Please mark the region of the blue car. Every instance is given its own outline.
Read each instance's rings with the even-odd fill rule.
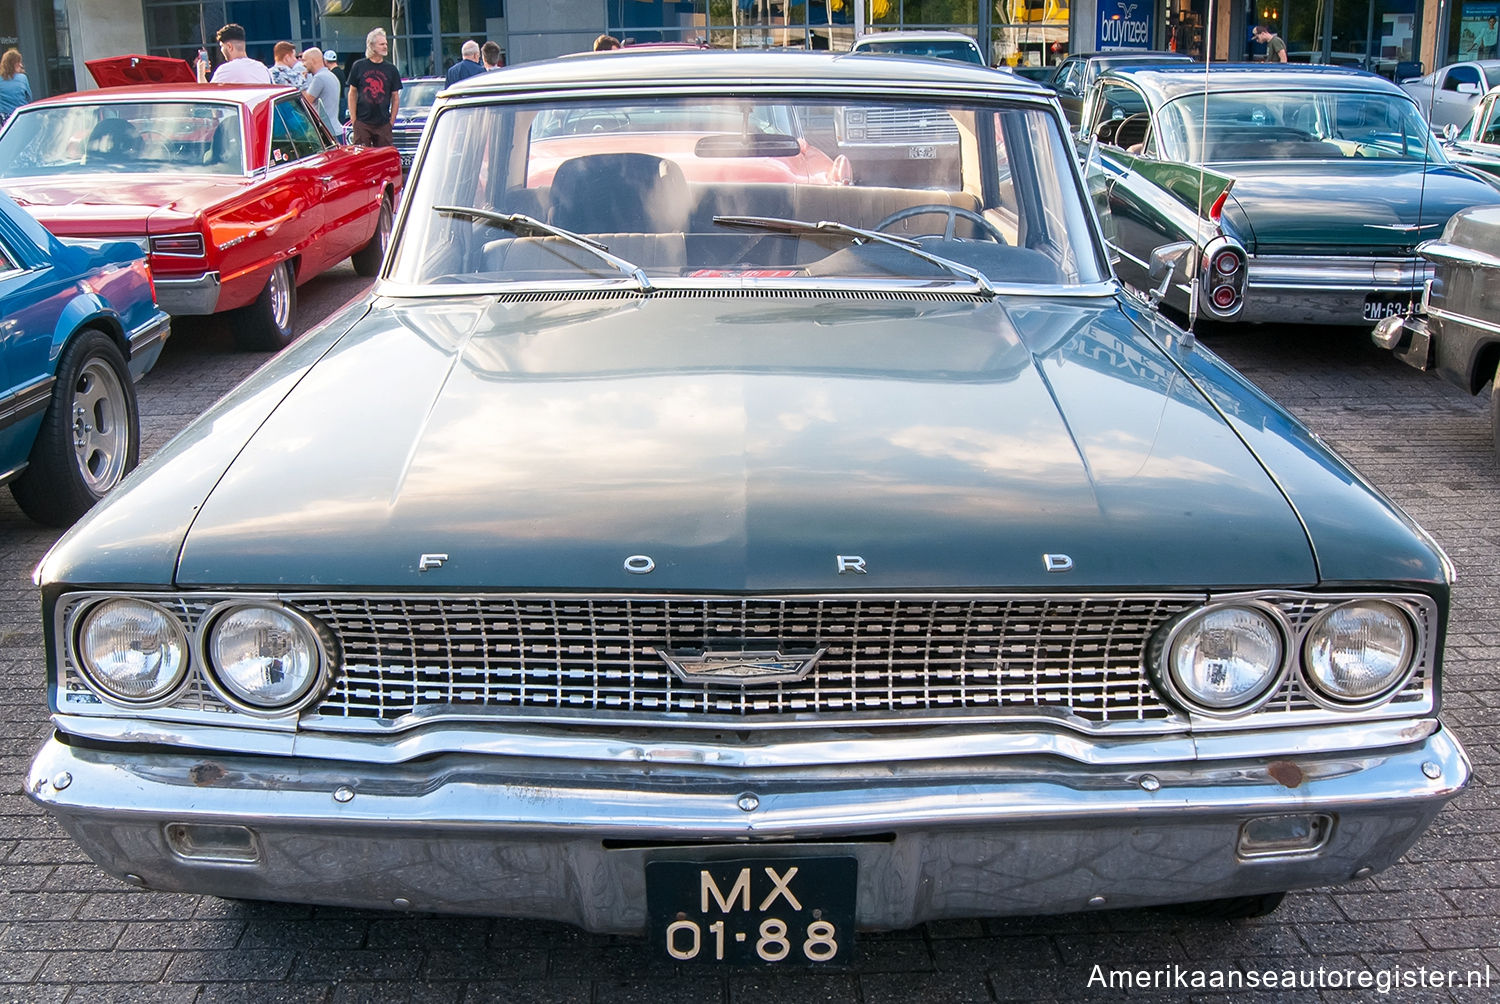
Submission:
[[[59,527],[73,523],[137,465],[140,435],[134,384],[156,363],[169,332],[169,317],[157,308],[146,254],[133,240],[90,246],[62,244],[9,198],[0,194],[0,379],[0,482],[7,482],[21,510],[38,522]]]

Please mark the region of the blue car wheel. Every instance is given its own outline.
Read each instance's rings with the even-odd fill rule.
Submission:
[[[66,526],[76,521],[138,464],[139,422],[137,402],[124,357],[115,342],[101,331],[89,330],[78,334],[67,346],[59,362],[52,398],[35,440],[25,472],[10,487],[19,507],[32,519],[47,525]]]

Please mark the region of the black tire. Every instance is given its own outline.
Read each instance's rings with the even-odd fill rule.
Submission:
[[[279,351],[295,338],[296,286],[293,262],[285,260],[275,266],[265,286],[254,302],[231,313],[230,317],[237,344],[241,349],[249,351]]]
[[[1163,910],[1182,916],[1204,920],[1238,920],[1266,916],[1277,909],[1285,897],[1285,891],[1251,896],[1233,897],[1165,906]]]
[[[1492,435],[1492,447],[1496,454],[1497,461],[1500,461],[1500,365],[1497,365],[1497,370],[1490,391],[1490,420]]]
[[[389,195],[384,195],[381,199],[375,233],[367,244],[352,255],[350,260],[357,274],[363,277],[372,277],[378,274],[393,227],[393,214]]]
[[[140,435],[137,399],[124,356],[114,341],[100,330],[84,330],[74,337],[60,357],[53,394],[30,454],[28,468],[9,486],[18,505],[31,519],[48,526],[69,526],[85,513],[137,465]]]

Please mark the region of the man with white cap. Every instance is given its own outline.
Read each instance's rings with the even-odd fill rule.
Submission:
[[[310,47],[301,54],[301,60],[309,75],[306,93],[324,123],[336,139],[340,137],[341,131],[338,114],[338,107],[340,84],[337,77],[326,67],[325,52],[315,47]]]

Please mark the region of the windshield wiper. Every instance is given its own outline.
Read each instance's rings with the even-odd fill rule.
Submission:
[[[651,292],[655,289],[642,268],[609,252],[607,246],[600,242],[520,213],[507,214],[474,207],[434,206],[433,211],[440,213],[464,216],[495,224],[520,236],[550,236],[558,238],[595,255],[634,280],[643,294]]]
[[[860,228],[834,221],[810,222],[778,218],[749,216],[713,216],[713,222],[726,226],[805,234],[831,233],[853,238],[855,243],[872,241],[906,250],[921,259],[972,281],[983,294],[993,297],[998,295],[984,274],[978,270],[925,250],[917,240]]]

